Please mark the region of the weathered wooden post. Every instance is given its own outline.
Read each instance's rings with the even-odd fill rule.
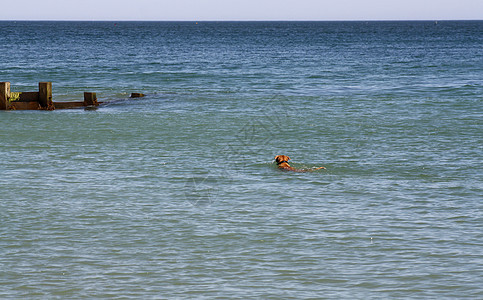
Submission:
[[[0,82],[0,110],[6,110],[8,107],[10,95],[10,82]]]
[[[133,98],[137,98],[144,97],[145,95],[141,93],[131,93],[131,96],[129,97]]]
[[[10,82],[0,82],[0,110],[6,110],[8,107],[10,95]]]
[[[99,105],[97,99],[96,93],[94,92],[84,92],[84,106],[97,106]]]
[[[54,107],[52,99],[52,82],[39,82],[39,102],[40,106],[44,109],[53,109]]]

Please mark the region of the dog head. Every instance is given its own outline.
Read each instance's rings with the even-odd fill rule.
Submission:
[[[286,164],[290,159],[290,157],[285,155],[278,155],[274,158],[276,162],[279,165],[285,162]]]

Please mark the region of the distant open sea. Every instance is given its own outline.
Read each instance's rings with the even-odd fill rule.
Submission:
[[[97,93],[98,101],[107,101],[96,110],[0,111],[0,299],[483,299],[483,21],[367,22],[26,22],[0,21],[0,81],[10,81],[14,92],[37,91],[39,81],[53,81],[53,101],[81,101],[84,91]],[[303,174],[278,170],[272,159],[278,153],[290,156],[294,167],[307,168],[325,165],[327,169]],[[131,92],[145,93],[145,98],[128,99]]]

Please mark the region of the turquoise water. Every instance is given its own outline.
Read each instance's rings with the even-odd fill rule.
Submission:
[[[333,299],[409,298],[470,299],[483,298],[482,164],[483,22],[432,22],[214,22],[210,23],[104,22],[0,22],[0,81],[11,81],[13,91],[36,91],[38,81],[53,81],[54,101],[80,100],[84,91],[96,92],[99,100],[108,102],[96,110],[0,111],[0,299],[148,298]],[[289,154],[295,167],[324,166],[328,169],[307,173],[281,172],[272,162],[276,154]],[[144,92],[147,97],[129,101],[130,92]]]

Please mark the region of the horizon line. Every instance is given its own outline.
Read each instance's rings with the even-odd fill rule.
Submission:
[[[0,19],[0,22],[26,22],[30,21],[35,22],[67,22],[71,21],[76,22],[384,22],[388,21],[412,22],[419,21],[423,22],[463,21],[483,21],[483,19],[328,19],[322,20],[300,19],[295,19],[291,20],[287,19],[252,19],[228,20],[208,19],[204,20],[186,19],[173,20],[139,19],[68,19]]]

